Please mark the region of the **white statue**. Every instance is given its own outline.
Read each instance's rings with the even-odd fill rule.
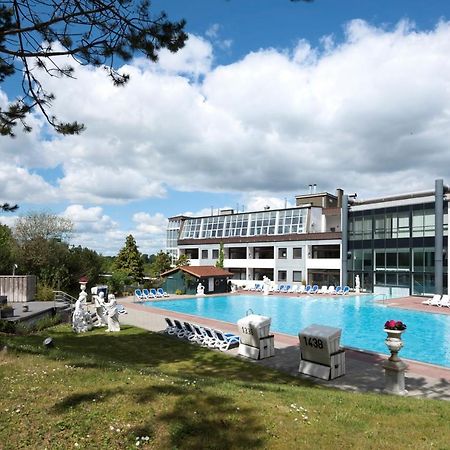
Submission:
[[[356,275],[355,280],[355,291],[356,293],[360,293],[360,279],[359,275]]]
[[[92,319],[90,314],[85,308],[86,300],[87,296],[86,291],[82,289],[76,302],[74,312],[72,318],[72,329],[77,333],[85,332],[92,329]]]
[[[107,326],[107,320],[105,316],[106,314],[104,298],[104,292],[102,291],[101,290],[99,294],[94,296],[94,300],[96,312],[96,316],[98,321],[96,325],[96,326],[100,327],[103,326]]]
[[[197,294],[195,295],[199,296],[203,296],[205,295],[204,292],[204,287],[200,282],[197,287]]]
[[[269,293],[271,281],[268,277],[264,275],[263,278],[263,295],[269,295]]]
[[[116,301],[114,294],[108,294],[108,302],[104,303],[107,313],[107,319],[108,327],[107,332],[116,332],[120,331],[119,313]]]

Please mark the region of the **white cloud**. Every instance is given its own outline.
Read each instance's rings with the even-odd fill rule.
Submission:
[[[325,36],[319,49],[302,40],[290,50],[261,49],[228,66],[213,67],[213,46],[203,38],[191,36],[185,49],[174,55],[163,52],[158,66],[138,60],[123,68],[132,75],[127,87],[114,88],[102,69],[77,67],[76,81],[49,79],[49,90],[55,93],[54,113],[63,120],[78,120],[86,123],[87,129],[81,136],[44,138],[37,132],[21,141],[24,145],[11,144],[0,159],[3,164],[0,174],[3,201],[33,201],[57,198],[77,203],[108,204],[164,196],[167,188],[189,191],[232,192],[265,198],[247,203],[263,206],[286,192],[304,193],[308,184],[317,183],[319,191],[341,188],[364,195],[431,188],[434,178],[442,177],[450,161],[448,146],[450,139],[450,23],[442,22],[432,31],[420,32],[407,22],[402,22],[395,29],[377,28],[357,19],[347,25],[343,43]],[[54,187],[33,172],[34,167],[52,167],[61,165],[63,174]],[[219,26],[209,30],[211,39],[221,31]]]

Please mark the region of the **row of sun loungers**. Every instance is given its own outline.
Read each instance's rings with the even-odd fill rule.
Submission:
[[[343,286],[322,286],[320,289],[318,285],[300,285],[280,284],[282,285],[274,284],[269,290],[269,292],[283,293],[304,294],[318,294],[345,295],[350,292],[350,286],[341,287]],[[244,290],[250,291],[261,292],[263,291],[263,285],[256,283],[255,285],[250,287]]]
[[[152,299],[167,297],[170,295],[161,288],[155,289],[153,288],[149,290],[144,288],[145,289],[135,289],[135,291],[134,296],[136,301],[146,301]]]
[[[204,346],[212,348],[216,348],[222,351],[225,351],[235,346],[239,345],[239,337],[231,333],[225,333],[220,330],[209,328],[185,321],[183,324],[177,319],[172,320],[172,319],[166,317],[165,320],[167,324],[165,331],[168,335],[176,336],[181,339],[186,339]]]
[[[450,296],[448,295],[434,295],[432,298],[422,301],[422,304],[429,305],[429,306],[448,307],[450,308]]]

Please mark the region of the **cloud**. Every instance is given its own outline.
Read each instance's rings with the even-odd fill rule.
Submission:
[[[316,183],[319,191],[341,188],[365,196],[433,187],[433,178],[442,177],[450,161],[448,146],[450,139],[450,22],[440,22],[433,30],[421,31],[405,20],[393,28],[377,28],[359,19],[346,24],[344,40],[338,42],[331,36],[325,36],[318,48],[301,39],[291,50],[261,49],[230,65],[214,66],[213,44],[204,37],[191,36],[185,49],[176,54],[162,52],[159,64],[153,65],[139,59],[122,68],[131,74],[130,82],[123,88],[114,88],[102,69],[77,67],[75,80],[48,79],[48,89],[56,95],[53,113],[63,120],[80,120],[88,127],[82,135],[74,137],[50,136],[37,132],[9,148],[0,158],[4,201],[51,199],[65,200],[73,203],[103,205],[165,196],[167,189],[188,191],[233,192],[248,197],[284,197],[287,192],[303,193],[309,184]],[[53,187],[33,172],[35,167],[61,167],[62,174]],[[206,33],[213,41],[221,31],[215,25]],[[255,204],[266,204],[270,201],[255,200]]]

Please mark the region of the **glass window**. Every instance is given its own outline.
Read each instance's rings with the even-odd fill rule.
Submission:
[[[278,271],[278,280],[279,282],[283,282],[287,281],[287,271],[283,270],[279,270],[281,271]]]
[[[293,248],[293,259],[301,259],[302,257],[302,248]]]
[[[397,274],[395,273],[388,273],[390,272],[386,273],[386,284],[389,285],[397,285]]]
[[[202,250],[202,259],[208,259],[208,250],[206,249],[207,250]]]
[[[278,251],[278,259],[286,259],[287,257],[287,248],[279,248]]]
[[[370,217],[364,217],[363,226],[363,239],[369,240],[367,239],[372,239],[372,218]]]
[[[363,267],[363,251],[361,250],[354,250],[353,254],[353,258],[354,262],[353,267],[354,270],[361,271]]]
[[[302,271],[293,271],[293,282],[301,282],[302,280]]]
[[[410,274],[408,273],[399,273],[398,276],[398,286],[403,287],[407,287],[407,289],[410,285]]]
[[[363,264],[364,270],[372,270],[373,264],[372,250],[364,250],[363,253]]]
[[[403,251],[399,250],[398,257],[398,268],[401,269],[409,269],[409,250],[405,251]]]
[[[397,253],[395,252],[386,252],[386,268],[393,269],[393,268],[397,268]]]
[[[385,253],[383,252],[376,252],[375,259],[376,257],[376,269],[380,268],[384,268],[386,267],[385,260]]]
[[[413,252],[413,270],[416,271],[423,271],[424,267],[424,258],[423,249],[414,249]]]
[[[383,272],[376,272],[375,275],[375,284],[380,285],[385,285],[385,273]]]
[[[212,252],[212,258],[214,259],[218,259],[219,257],[219,250],[215,249],[213,249]]]

